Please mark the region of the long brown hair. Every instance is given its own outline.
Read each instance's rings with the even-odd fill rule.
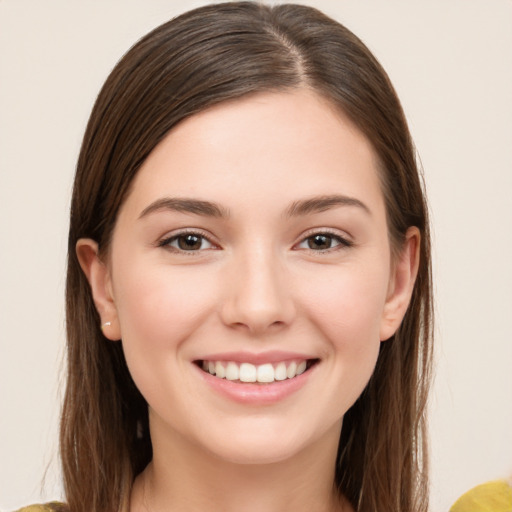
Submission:
[[[75,250],[77,240],[85,236],[98,241],[101,255],[107,254],[117,213],[141,164],[168,132],[182,120],[213,105],[256,92],[284,90],[301,87],[313,89],[347,114],[373,145],[379,160],[381,181],[386,204],[390,239],[394,248],[398,249],[408,227],[417,225],[422,236],[420,268],[409,308],[397,333],[382,345],[376,369],[365,391],[344,417],[338,455],[336,485],[359,512],[381,511],[418,512],[427,510],[428,473],[425,428],[425,411],[431,364],[432,314],[429,226],[423,189],[412,142],[400,103],[384,70],[361,41],[346,28],[311,7],[295,5],[266,6],[255,2],[231,2],[203,7],[184,14],[155,29],[131,48],[110,74],[97,99],[86,130],[78,162],[72,198],[66,295],[68,346],[68,377],[61,424],[61,451],[66,495],[71,512],[116,512],[126,506],[133,480],[153,457],[148,431],[147,405],[131,379],[122,353],[122,343],[111,343],[103,336],[86,278],[80,269]]]

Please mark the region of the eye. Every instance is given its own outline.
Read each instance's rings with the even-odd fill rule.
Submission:
[[[178,251],[195,252],[215,248],[214,244],[201,234],[192,232],[188,232],[184,233],[181,233],[165,239],[160,242],[158,246],[167,247]]]
[[[310,236],[309,236],[300,242],[297,247],[301,249],[306,249],[316,251],[325,251],[342,247],[348,247],[352,245],[352,243],[345,239],[337,235],[330,233],[316,233]]]

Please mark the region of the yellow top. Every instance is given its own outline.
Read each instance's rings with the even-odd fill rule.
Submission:
[[[17,511],[19,512],[63,512],[67,511],[67,507],[63,503],[57,502],[52,502],[44,504],[33,505],[22,508]]]
[[[450,512],[512,512],[512,487],[506,480],[498,480],[479,485],[460,497],[450,510]]]
[[[465,494],[451,507],[450,512],[512,512],[512,487],[506,480],[499,480],[490,482],[477,486]],[[22,508],[17,512],[66,512],[67,508],[64,504],[57,502],[53,502],[41,505],[34,505]]]

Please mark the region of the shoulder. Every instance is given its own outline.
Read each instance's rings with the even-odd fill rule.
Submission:
[[[51,502],[50,503],[35,505],[31,505],[20,509],[16,512],[69,512],[68,508],[65,504],[58,502]]]
[[[509,482],[505,480],[499,480],[486,483],[478,486],[472,489],[461,497],[451,508],[449,512],[512,512],[512,488]]]

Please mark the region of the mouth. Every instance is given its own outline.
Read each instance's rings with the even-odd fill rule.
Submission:
[[[219,379],[240,383],[246,383],[269,384],[280,381],[291,380],[308,371],[319,362],[319,359],[295,359],[291,360],[283,361],[272,363],[265,363],[256,365],[248,362],[220,361],[221,360],[198,360],[194,363],[203,371]]]

